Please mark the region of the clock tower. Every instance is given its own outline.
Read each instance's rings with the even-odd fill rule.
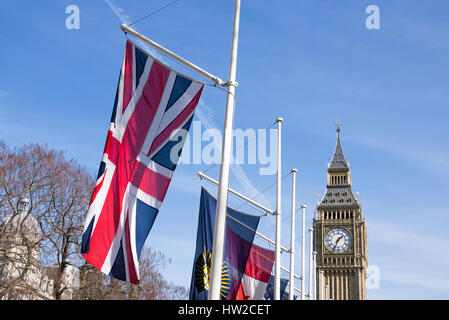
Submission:
[[[315,216],[313,220],[314,234],[314,249],[317,253],[316,260],[316,290],[318,299],[347,300],[366,300],[367,239],[365,220],[362,214],[362,209],[360,204],[353,194],[351,180],[351,173],[348,162],[346,162],[343,152],[340,139],[340,126],[337,122],[337,141],[335,151],[331,163],[328,164],[326,193],[317,206]]]

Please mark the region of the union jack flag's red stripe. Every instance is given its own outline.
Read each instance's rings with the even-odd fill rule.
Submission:
[[[175,72],[153,58],[128,40],[122,66],[110,125],[97,179],[97,184],[93,192],[82,239],[82,255],[92,266],[113,277],[135,283],[139,282],[139,273],[138,260],[146,238],[153,224],[166,193],[176,166],[179,154],[172,157],[172,148],[183,141],[189,128],[204,85]],[[181,129],[185,129],[177,135],[182,137],[181,142],[169,139]]]

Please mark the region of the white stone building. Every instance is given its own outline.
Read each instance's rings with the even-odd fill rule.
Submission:
[[[17,214],[11,215],[0,228],[0,293],[4,292],[0,297],[0,299],[7,300],[12,299],[19,300],[42,299],[55,299],[55,285],[66,286],[61,299],[72,299],[79,285],[79,274],[78,269],[71,266],[67,266],[61,276],[61,281],[58,281],[60,273],[57,266],[42,266],[40,260],[40,247],[42,236],[38,223],[29,213],[29,200],[25,198],[20,201]]]

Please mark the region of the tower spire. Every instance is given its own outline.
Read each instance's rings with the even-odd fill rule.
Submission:
[[[340,133],[341,129],[340,118],[337,118],[336,128],[337,134],[337,141],[335,151],[330,165],[329,166],[328,171],[349,171],[349,166],[345,159],[342,148],[341,144]]]

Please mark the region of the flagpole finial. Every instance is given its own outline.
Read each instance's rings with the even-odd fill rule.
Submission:
[[[284,119],[282,117],[278,117],[276,120],[276,122],[283,122]]]

